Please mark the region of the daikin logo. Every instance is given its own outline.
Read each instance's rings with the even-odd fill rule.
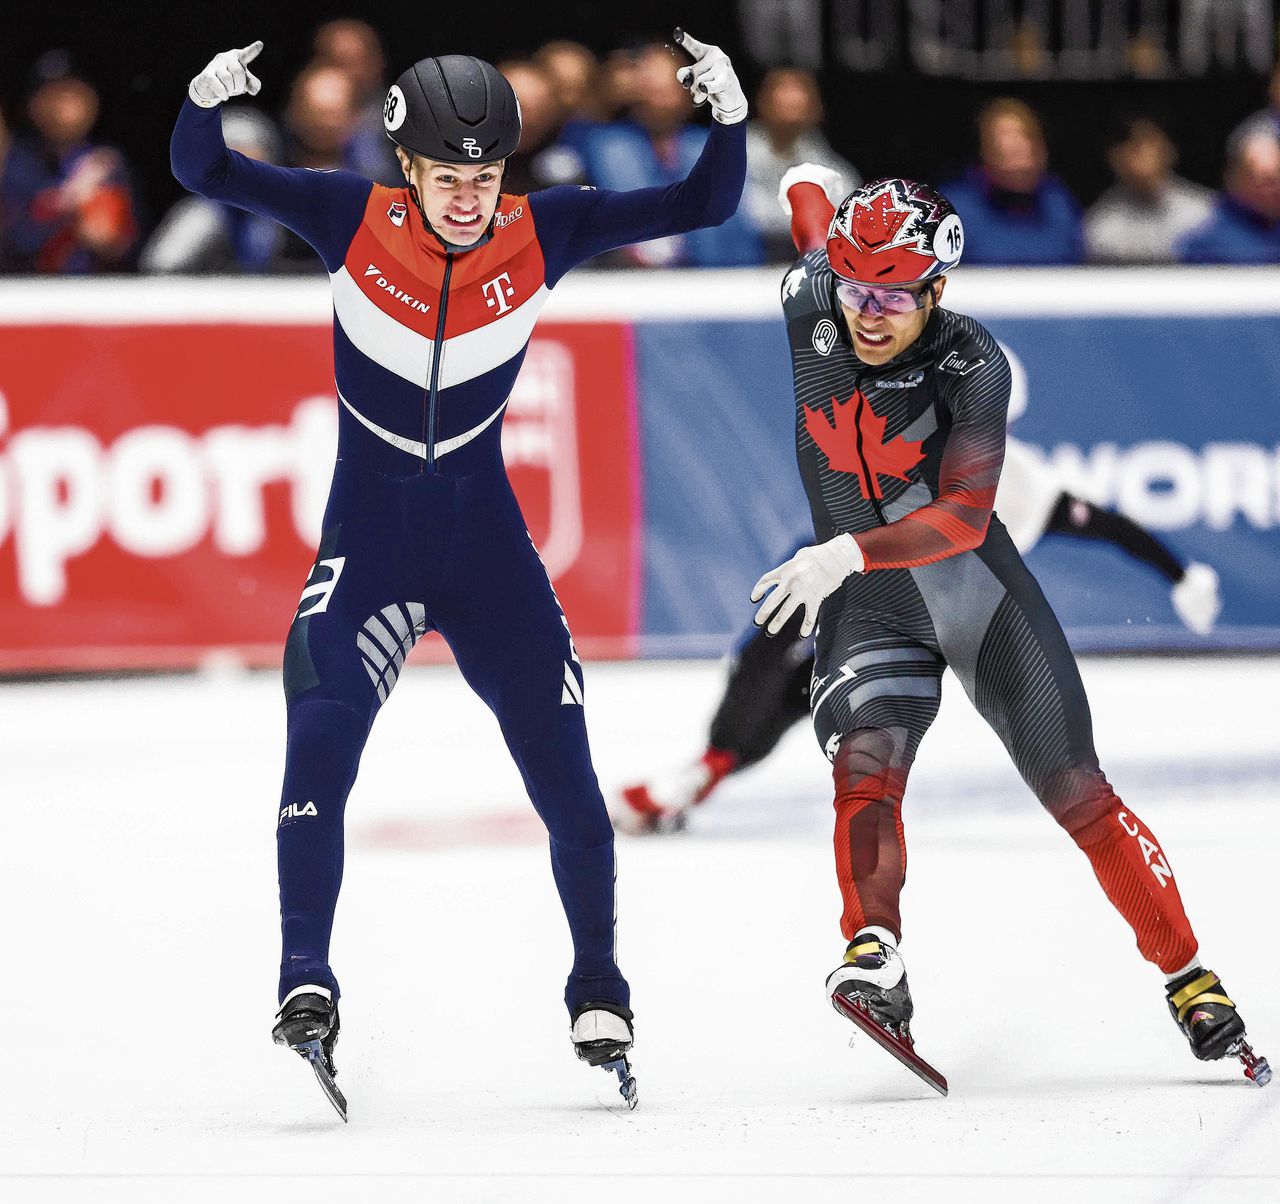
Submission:
[[[430,306],[407,293],[388,281],[375,264],[370,262],[364,273],[364,278],[376,277],[375,285],[389,293],[396,299],[418,312],[425,313],[429,312]]]

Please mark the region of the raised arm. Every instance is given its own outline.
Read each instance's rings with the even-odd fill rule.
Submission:
[[[802,256],[825,245],[828,231],[836,206],[844,196],[844,184],[840,173],[821,165],[806,163],[788,169],[780,180],[778,199],[783,211],[791,218],[791,234],[798,253]]]
[[[174,176],[190,191],[275,219],[302,237],[318,252],[331,273],[341,265],[351,238],[361,221],[372,183],[349,172],[283,168],[255,160],[228,149],[222,136],[220,104],[237,95],[256,95],[260,85],[247,66],[263,48],[260,41],[248,47],[219,54],[192,82],[171,139],[171,163]]]
[[[674,39],[692,55],[695,63],[677,70],[677,78],[690,91],[695,105],[709,100],[714,120],[703,151],[685,179],[672,185],[620,192],[563,186],[535,194],[532,202],[552,284],[575,264],[617,247],[722,224],[735,213],[745,184],[746,166],[745,123],[747,101],[727,56],[717,47],[704,44],[678,29]]]

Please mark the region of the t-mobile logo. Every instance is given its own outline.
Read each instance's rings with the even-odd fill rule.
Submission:
[[[514,308],[508,303],[508,299],[514,295],[514,290],[508,273],[504,272],[494,279],[482,284],[482,290],[488,307],[496,309],[498,315],[504,314]]]

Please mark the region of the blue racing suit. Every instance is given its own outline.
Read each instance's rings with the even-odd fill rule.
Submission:
[[[492,710],[537,812],[549,830],[552,867],[575,947],[565,998],[570,1011],[590,1000],[629,1005],[629,989],[615,962],[614,836],[591,762],[584,719],[582,669],[565,619],[508,483],[500,448],[501,418],[534,325],[551,288],[576,264],[618,246],[721,224],[735,212],[745,180],[745,124],[713,125],[701,155],[685,179],[670,186],[619,193],[564,185],[525,196],[503,195],[485,236],[466,252],[445,246],[422,222],[407,188],[384,188],[352,173],[274,167],[226,149],[218,112],[186,102],[172,138],[173,173],[189,190],[278,220],[312,244],[329,271],[334,301],[334,362],[339,411],[338,455],[318,553],[287,638],[284,662],[288,736],[278,841],[282,934],[280,998],[304,983],[339,989],[328,960],[330,937],[343,866],[343,812],[370,728],[415,641],[432,629],[444,636],[467,682]]]

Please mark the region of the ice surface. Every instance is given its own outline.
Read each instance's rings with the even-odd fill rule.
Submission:
[[[0,1033],[0,1190],[8,1200],[686,1200],[1280,1200],[1280,1084],[1258,1091],[1233,1063],[1197,1064],[1165,1014],[1160,981],[1096,886],[1085,860],[1036,806],[953,680],[918,762],[905,811],[911,860],[903,908],[919,1048],[951,1081],[943,1100],[864,1040],[823,1001],[822,980],[841,955],[826,762],[802,726],[764,767],[726,783],[681,837],[619,841],[620,960],[635,992],[640,1109],[627,1114],[607,1076],[573,1060],[560,996],[569,952],[541,836],[489,716],[449,668],[408,671],[376,726],[348,812],[348,871],[333,944],[345,1025],[336,1056],[352,1122],[341,1127],[304,1064],[269,1043],[277,954],[273,832],[282,753],[283,703],[274,675],[227,675],[0,686]],[[1091,661],[1085,667],[1104,764],[1121,795],[1154,827],[1170,857],[1209,964],[1240,1002],[1258,1048],[1280,1062],[1280,974],[1276,959],[1280,660]],[[605,788],[696,754],[721,678],[717,665],[588,665],[588,717]]]

